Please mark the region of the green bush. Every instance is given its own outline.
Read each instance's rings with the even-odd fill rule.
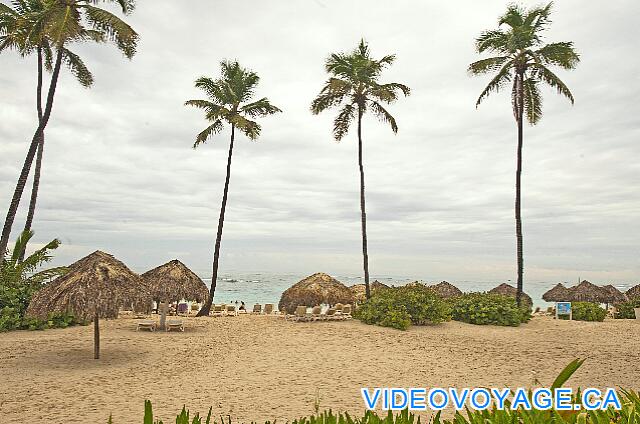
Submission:
[[[481,325],[518,326],[522,323],[528,321],[531,316],[531,310],[527,307],[518,307],[514,298],[497,294],[481,293],[469,293],[450,300],[452,307],[452,316],[454,320],[472,324]]]
[[[405,286],[401,287],[394,287],[386,290],[378,291],[368,300],[358,307],[354,316],[366,324],[373,324],[405,330],[412,324],[417,325],[434,324],[449,320],[451,316],[450,306],[432,291],[425,286]]]
[[[580,321],[596,321],[601,322],[605,319],[607,312],[602,308],[598,304],[590,302],[572,302],[572,319]]]
[[[640,298],[638,298],[622,303],[616,305],[617,312],[616,313],[615,318],[620,319],[636,319],[634,308],[640,308]]]
[[[440,410],[428,423],[432,424],[544,424],[552,423],[561,424],[640,424],[640,398],[635,391],[620,389],[619,394],[621,409],[617,410],[610,406],[607,410],[595,410],[587,411],[583,409],[558,411],[553,409],[547,410],[527,410],[523,408],[513,409],[509,401],[505,403],[504,409],[497,409],[494,405],[491,409],[483,410],[472,410],[456,411],[452,419],[442,419]],[[373,411],[366,411],[362,417],[352,417],[346,413],[334,414],[331,410],[316,414],[310,417],[304,417],[287,422],[294,424],[420,424],[422,420],[406,409],[394,415],[392,411],[379,415]],[[189,411],[184,407],[175,420],[176,424],[219,424],[212,415],[211,407],[206,417],[202,419],[197,413],[191,420]],[[563,369],[550,386],[551,390],[562,387],[566,382],[582,365],[584,361],[576,359]],[[145,404],[144,424],[163,424],[162,420],[154,418],[151,402],[147,400]],[[220,424],[233,424],[231,417],[224,418],[220,417]],[[573,399],[573,404],[580,404],[581,398],[578,390]],[[532,391],[528,392],[529,403],[532,398]],[[115,424],[110,416],[107,424]],[[264,424],[272,424],[269,420]]]

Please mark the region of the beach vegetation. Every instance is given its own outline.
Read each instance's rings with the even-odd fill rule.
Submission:
[[[607,311],[596,303],[590,302],[572,302],[571,306],[572,312],[572,319],[579,321],[592,321],[603,322],[606,316]]]
[[[394,102],[402,95],[407,96],[411,93],[406,85],[394,82],[385,84],[379,81],[383,70],[392,65],[397,57],[393,54],[384,56],[380,59],[374,59],[366,42],[362,39],[357,48],[349,53],[332,53],[325,63],[325,70],[330,76],[316,98],[312,101],[311,110],[314,115],[334,107],[340,107],[340,111],[334,121],[333,134],[335,140],[340,141],[348,132],[353,122],[357,120],[358,150],[358,160],[360,179],[360,193],[361,227],[365,295],[368,300],[372,296],[369,281],[369,270],[366,219],[365,194],[365,183],[363,155],[362,118],[367,112],[371,112],[382,122],[389,125],[393,132],[397,133],[398,127],[395,119],[385,106]]]
[[[58,267],[46,269],[40,268],[52,259],[51,252],[57,248],[60,244],[59,240],[54,239],[41,248],[20,260],[20,256],[24,253],[27,244],[33,236],[33,231],[24,231],[18,238],[12,251],[5,254],[3,260],[0,264],[0,331],[7,331],[23,329],[38,330],[49,328],[64,328],[79,323],[72,314],[64,313],[57,313],[51,314],[45,319],[39,319],[26,317],[26,311],[33,295],[42,287],[44,283],[58,276],[62,275],[68,270],[64,267]]]
[[[631,390],[619,389],[620,410],[610,406],[605,409],[589,410],[585,408],[566,410],[513,408],[510,400],[505,400],[504,409],[498,409],[495,405],[485,410],[474,410],[467,407],[454,413],[453,418],[443,418],[440,410],[429,422],[433,424],[515,424],[521,423],[534,424],[636,424],[640,422],[640,398],[637,392]],[[315,414],[309,417],[304,417],[288,421],[292,424],[421,424],[421,419],[407,409],[398,412],[390,411],[379,414],[368,409],[361,417],[353,417],[347,413],[334,413],[330,410]],[[212,408],[203,419],[198,413],[190,419],[190,412],[184,406],[174,421],[178,424],[233,424],[231,417],[221,418],[219,422],[212,417]],[[563,387],[568,380],[583,364],[585,360],[575,359],[560,372],[550,386],[551,390]],[[145,404],[144,424],[162,424],[162,420],[154,419],[151,402],[147,400]],[[573,395],[571,404],[582,405],[582,393],[579,388]],[[530,403],[532,403],[533,393],[531,389],[526,393]],[[264,424],[273,424],[270,420]]]
[[[476,39],[476,49],[479,54],[490,53],[491,57],[481,59],[469,65],[468,72],[472,75],[493,74],[493,78],[483,90],[476,102],[476,108],[491,94],[510,87],[513,114],[517,125],[517,153],[515,206],[517,274],[517,302],[520,306],[523,289],[523,274],[524,270],[521,207],[521,186],[523,138],[523,124],[525,119],[532,125],[538,124],[542,116],[542,95],[540,89],[545,83],[574,104],[574,96],[567,86],[549,67],[554,66],[567,70],[575,69],[580,59],[572,42],[557,42],[545,44],[543,40],[543,34],[551,22],[550,18],[552,3],[527,10],[516,4],[509,5],[505,14],[499,18],[499,28],[482,32]]]
[[[527,307],[518,307],[516,300],[512,297],[503,295],[488,293],[468,293],[456,298],[451,299],[452,309],[452,319],[470,324],[483,325],[514,326],[519,326],[520,324],[529,320],[531,316],[531,310]]]
[[[253,141],[257,140],[261,132],[261,126],[253,119],[272,115],[282,111],[264,97],[253,101],[254,94],[260,79],[257,73],[243,67],[236,61],[224,61],[220,63],[221,77],[216,79],[204,76],[197,79],[195,83],[195,87],[203,90],[208,99],[198,99],[185,101],[185,105],[195,107],[204,111],[206,119],[209,125],[197,135],[193,147],[196,148],[210,139],[224,129],[225,124],[229,124],[231,128],[230,141],[227,160],[225,181],[213,257],[212,278],[209,297],[196,316],[208,316],[213,302],[217,281],[221,243],[229,187],[232,159],[236,129]]]
[[[615,318],[620,319],[635,319],[636,317],[634,309],[636,308],[640,308],[640,298],[636,298],[616,305],[616,309],[617,309],[616,313]]]
[[[365,323],[405,330],[411,325],[437,324],[451,319],[451,306],[427,286],[417,285],[396,287],[374,292],[373,296],[358,307],[355,312],[355,317]]]

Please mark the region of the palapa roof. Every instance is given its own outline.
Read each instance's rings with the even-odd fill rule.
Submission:
[[[605,303],[609,302],[610,295],[604,290],[600,287],[584,279],[580,284],[570,288],[571,294],[571,301],[579,301],[601,303]]]
[[[615,287],[612,285],[606,285],[601,287],[602,290],[609,295],[609,299],[607,303],[621,303],[627,301],[627,296]]]
[[[503,283],[498,286],[490,290],[489,293],[493,294],[497,294],[505,296],[514,297],[515,299],[518,290],[514,287],[506,283]],[[530,296],[523,292],[522,297],[523,304],[529,305],[529,306],[533,305],[532,299]]]
[[[571,298],[571,291],[565,286],[561,283],[559,283],[551,289],[546,292],[542,295],[542,299],[548,302],[558,302],[569,301]]]
[[[627,290],[626,293],[625,293],[628,299],[633,299],[640,298],[640,284],[637,285]]]
[[[427,287],[432,290],[442,298],[448,298],[460,296],[464,293],[461,290],[452,284],[445,281],[441,281],[443,282],[433,285]]]
[[[353,295],[355,301],[360,302],[364,302],[366,299],[366,288],[364,283],[360,284],[356,284],[349,287],[349,288]],[[372,293],[376,291],[381,290],[388,289],[389,286],[380,282],[376,280],[370,284],[370,288]]]
[[[100,251],[96,251],[69,266],[68,272],[45,286],[33,296],[27,311],[27,315],[42,318],[46,318],[50,312],[69,312],[81,319],[92,319],[96,314],[101,318],[116,318],[121,306],[132,306],[137,310],[145,311],[149,309],[152,301],[151,294],[143,283],[141,277],[133,272],[125,265],[111,255]]]
[[[334,278],[324,273],[316,273],[302,280],[289,288],[283,293],[279,303],[279,310],[285,310],[290,313],[294,312],[297,306],[302,305],[310,307],[322,304],[351,303],[354,301],[354,296],[349,288]]]
[[[148,271],[141,275],[144,282],[149,289],[154,299],[162,301],[178,301],[183,299],[191,301],[204,302],[208,299],[209,291],[203,280],[181,262],[176,259]]]

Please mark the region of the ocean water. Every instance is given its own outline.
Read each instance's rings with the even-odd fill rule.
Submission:
[[[263,304],[268,303],[273,303],[277,305],[283,292],[289,287],[306,277],[306,275],[291,273],[253,273],[231,272],[219,275],[214,301],[218,303],[228,303],[244,301],[248,309],[255,303]],[[544,307],[553,305],[542,300],[543,294],[558,282],[525,282],[524,291],[533,298],[534,306]],[[450,282],[464,292],[475,291],[488,291],[505,281],[480,282],[451,280]],[[396,276],[371,276],[370,281],[377,280],[388,285],[403,285],[416,280],[415,278]],[[331,275],[336,279],[348,286],[364,282],[363,276],[347,275]],[[631,283],[615,285],[619,290],[624,291],[631,287]],[[211,278],[202,278],[210,288]],[[437,282],[417,280],[423,283],[432,284]],[[568,286],[575,285],[576,282],[564,283]],[[515,286],[515,282],[507,281],[507,283]]]

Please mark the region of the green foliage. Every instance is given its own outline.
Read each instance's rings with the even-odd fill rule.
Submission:
[[[181,412],[177,416],[175,422],[177,424],[211,424],[212,407],[210,407],[208,414],[204,422],[197,412],[191,421],[190,418],[190,413],[184,405]],[[146,424],[163,424],[163,421],[158,419],[154,420],[153,416],[152,405],[150,401],[146,399],[145,404],[145,411],[143,423]],[[223,424],[224,422],[222,419],[221,421]]]
[[[32,296],[42,285],[47,280],[63,274],[68,270],[63,267],[53,268],[36,272],[43,264],[49,262],[52,258],[50,252],[58,247],[60,243],[55,239],[40,249],[20,261],[19,257],[26,248],[28,242],[33,237],[33,232],[23,232],[17,240],[13,251],[5,254],[4,259],[0,264],[0,332],[23,329],[38,330],[49,328],[63,328],[77,323],[72,315],[66,314],[51,314],[46,321],[26,317],[25,314]]]
[[[220,63],[222,78],[214,79],[207,77],[201,77],[196,80],[195,86],[204,91],[208,99],[187,100],[185,106],[191,106],[204,110],[206,119],[211,124],[197,135],[193,148],[205,142],[214,135],[222,131],[225,122],[244,133],[250,140],[256,140],[261,133],[261,125],[249,118],[265,117],[282,111],[271,103],[267,98],[262,98],[256,101],[249,102],[253,97],[260,78],[256,73],[244,68],[236,61],[224,61]]]
[[[598,304],[590,302],[572,302],[572,319],[580,321],[596,321],[601,322],[605,319],[607,312],[602,308]]]
[[[626,302],[622,303],[616,305],[617,312],[614,318],[621,319],[636,319],[634,308],[640,308],[640,298],[636,299],[630,300]]]
[[[476,40],[476,49],[478,53],[491,53],[495,56],[479,60],[469,65],[468,71],[471,75],[494,74],[492,79],[481,93],[476,103],[476,107],[492,93],[501,91],[511,85],[513,113],[517,120],[524,117],[534,126],[542,118],[542,97],[539,85],[546,84],[574,103],[574,98],[570,90],[560,78],[552,72],[549,66],[555,66],[568,70],[575,69],[580,59],[572,42],[559,42],[543,44],[542,34],[549,24],[552,2],[547,5],[526,10],[518,5],[510,5],[499,21],[499,28],[483,32]]]
[[[325,64],[325,68],[330,77],[311,105],[312,114],[318,114],[331,107],[342,107],[334,121],[333,135],[336,140],[340,140],[348,133],[350,125],[356,118],[360,117],[370,110],[382,122],[389,125],[395,134],[398,128],[395,118],[384,108],[383,104],[387,105],[396,101],[400,95],[409,96],[410,88],[400,83],[379,83],[381,72],[395,61],[395,55],[387,55],[378,60],[372,58],[368,44],[362,39],[357,48],[352,53],[335,53],[330,55]]]
[[[453,320],[480,325],[519,326],[521,323],[526,322],[530,319],[530,309],[527,307],[518,307],[514,298],[497,294],[481,293],[469,293],[450,300],[452,304],[452,316]]]
[[[412,324],[418,325],[433,324],[451,320],[451,310],[449,305],[432,291],[425,286],[403,286],[375,292],[373,296],[357,308],[354,316],[365,323],[405,330]]]

